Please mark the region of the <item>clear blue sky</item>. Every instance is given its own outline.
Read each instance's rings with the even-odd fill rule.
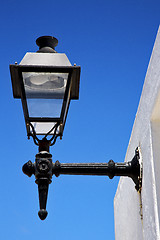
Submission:
[[[81,65],[80,100],[71,103],[62,141],[58,140],[56,144],[51,150],[53,161],[68,162],[108,162],[111,158],[115,161],[124,161],[125,156],[146,72],[160,20],[160,1],[150,0],[114,0],[48,1],[38,1],[2,0],[0,8],[0,26],[1,36],[0,41],[1,71],[0,92],[1,114],[1,138],[0,199],[1,208],[0,227],[0,239],[9,240],[45,239],[62,240],[89,240],[114,240],[114,215],[113,202],[119,179],[115,177],[112,181],[107,177],[67,176],[54,177],[49,190],[47,209],[49,213],[45,222],[39,219],[37,213],[39,209],[37,187],[34,181],[34,177],[29,178],[22,173],[21,168],[23,164],[29,160],[34,161],[34,157],[38,150],[31,140],[27,140],[26,132],[20,100],[13,99],[9,68],[9,64],[14,64],[15,61],[19,62],[27,51],[36,51],[37,47],[35,43],[36,38],[43,35],[50,35],[58,38],[59,44],[56,49],[60,53],[65,52],[72,64]]]

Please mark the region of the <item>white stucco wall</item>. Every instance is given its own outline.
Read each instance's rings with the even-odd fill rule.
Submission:
[[[143,163],[143,181],[141,195],[135,190],[133,181],[128,178],[121,177],[117,190],[114,201],[115,227],[115,240],[156,240],[160,239],[159,225],[160,215],[160,29],[159,29],[148,68],[142,93],[136,117],[126,155],[125,161],[129,161],[133,158],[136,147],[140,146]],[[142,204],[142,210],[141,207],[141,202]]]

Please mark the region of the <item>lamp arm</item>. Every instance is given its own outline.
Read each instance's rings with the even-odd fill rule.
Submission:
[[[35,164],[30,161],[24,164],[22,169],[25,174],[30,177],[34,174],[36,181],[34,181],[38,184],[39,198],[40,210],[38,214],[41,220],[43,220],[46,218],[47,214],[46,208],[48,191],[49,185],[52,181],[52,177],[54,174],[57,178],[60,174],[71,175],[88,175],[105,176],[109,176],[110,180],[115,176],[126,176],[131,178],[135,184],[136,190],[140,192],[142,185],[142,167],[140,161],[140,156],[138,147],[135,151],[135,154],[132,160],[128,162],[120,163],[115,163],[112,159],[107,163],[61,163],[57,160],[54,164],[52,161],[52,156],[49,152],[49,143],[47,139],[42,141],[39,147],[40,152],[36,155]]]
[[[53,174],[58,177],[60,174],[69,175],[88,175],[103,176],[107,176],[111,179],[115,176],[124,176],[129,177],[134,181],[136,190],[139,191],[141,188],[141,180],[142,182],[140,171],[141,173],[141,168],[139,160],[139,154],[138,150],[136,150],[135,155],[131,161],[122,163],[116,163],[112,160],[111,160],[107,163],[59,163],[61,162],[57,161],[54,163],[52,163],[53,167],[52,168],[52,174]]]

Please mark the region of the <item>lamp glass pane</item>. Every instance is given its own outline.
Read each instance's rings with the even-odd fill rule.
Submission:
[[[31,123],[33,126],[35,130],[37,135],[44,135],[49,132],[55,125],[57,123],[53,122],[52,123],[50,122],[31,122]],[[51,133],[50,131],[50,136],[51,135],[54,133],[54,129]],[[57,134],[59,130],[59,126],[57,129]],[[32,132],[32,130],[30,127],[30,131]]]
[[[35,72],[24,72],[22,73],[24,85],[27,103],[28,107],[29,117],[54,118],[59,118],[61,113],[61,110],[63,102],[64,95],[66,88],[68,76],[70,74],[66,73],[55,73]]]

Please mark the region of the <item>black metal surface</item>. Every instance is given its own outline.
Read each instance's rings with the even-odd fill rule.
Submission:
[[[103,176],[107,176],[111,179],[115,176],[126,176],[132,178],[136,186],[135,187],[138,191],[139,189],[139,179],[140,173],[139,154],[137,150],[136,149],[135,155],[131,161],[129,162],[120,163],[116,163],[112,160],[111,160],[107,163],[61,163],[57,161],[56,161],[55,165],[53,162],[53,166],[52,173],[59,177],[60,174],[75,175],[92,175]]]
[[[47,199],[48,193],[49,183],[50,183],[48,179],[46,178],[47,179],[43,178],[45,179],[39,179],[35,182],[38,184],[39,200],[40,209],[38,213],[39,216],[41,220],[43,220],[47,217],[48,213],[46,209]]]
[[[44,150],[36,155],[35,163],[34,164],[30,161],[23,165],[22,169],[24,173],[25,174],[30,177],[34,174],[36,179],[35,181],[38,186],[39,200],[40,209],[38,213],[39,216],[41,220],[44,220],[47,216],[48,212],[46,210],[47,200],[49,184],[53,181],[51,181],[52,177],[52,155]]]
[[[41,140],[40,139],[38,143],[39,147],[39,152],[40,152],[44,151],[49,152],[50,142],[51,141],[49,141],[45,138]]]
[[[35,165],[34,163],[35,169],[35,173],[34,173],[36,180],[35,182],[38,184],[39,200],[40,210],[38,213],[39,216],[41,220],[44,220],[47,216],[48,212],[47,214],[46,208],[48,192],[49,184],[51,183],[52,175],[52,155],[47,152],[43,151],[36,155]]]
[[[22,169],[23,173],[27,175],[29,177],[31,177],[33,173],[34,175],[35,173],[35,167],[33,163],[29,160],[28,162],[23,165]]]
[[[40,147],[41,152],[36,155],[36,159],[34,165],[30,160],[25,164],[22,169],[25,174],[30,177],[33,173],[35,175],[36,181],[35,181],[38,185],[40,210],[38,214],[41,220],[44,220],[47,216],[46,206],[47,202],[48,190],[49,184],[51,183],[52,175],[55,175],[57,178],[60,174],[75,175],[89,175],[104,176],[109,176],[110,180],[115,176],[123,176],[130,177],[134,181],[136,190],[140,191],[142,184],[142,180],[140,176],[140,172],[139,153],[138,149],[136,149],[134,158],[129,162],[119,163],[115,163],[112,159],[107,163],[61,163],[57,160],[54,164],[52,161],[52,155],[48,152],[44,150],[48,147],[48,143],[44,142]]]
[[[36,43],[39,47],[39,50],[36,52],[49,53],[56,53],[55,48],[58,44],[58,40],[54,37],[50,36],[42,36],[38,38],[37,37]]]

